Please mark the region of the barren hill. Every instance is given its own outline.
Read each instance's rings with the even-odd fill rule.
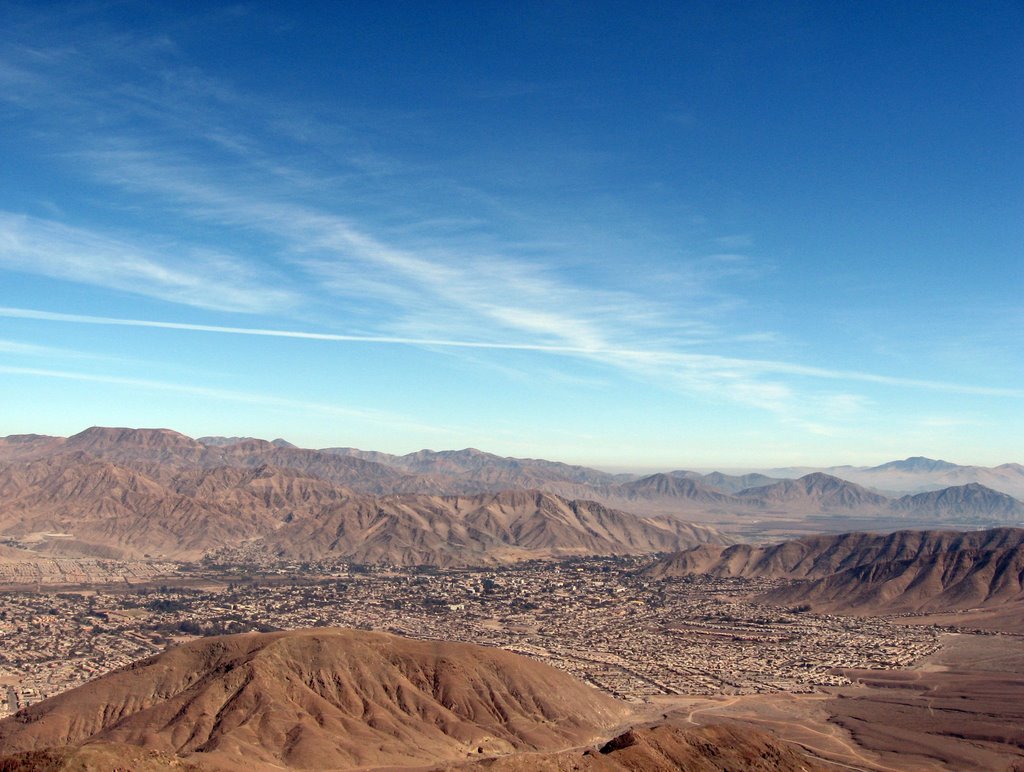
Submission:
[[[224,447],[252,441],[263,442],[257,438],[236,436],[232,437],[216,436],[206,436],[197,438],[197,442],[207,446]],[[291,448],[296,448],[297,446],[280,437],[269,442],[276,447]]]
[[[669,518],[646,518],[607,508],[594,502],[573,501],[537,491],[507,491],[502,493],[460,497],[397,496],[380,498],[354,497],[313,517],[297,518],[262,538],[258,543],[277,556],[302,559],[336,556],[363,563],[385,562],[402,565],[432,564],[443,565],[491,564],[526,558],[586,554],[599,555],[661,552],[725,538],[714,529]]]
[[[34,544],[45,553],[57,545],[65,555],[69,539],[77,543],[83,556],[140,557],[146,554],[193,558],[212,546],[236,543],[272,530],[283,520],[342,500],[347,492],[321,480],[302,478],[292,470],[222,468],[190,470],[158,480],[127,467],[96,459],[85,453],[69,453],[0,467],[0,534]]]
[[[0,462],[33,458],[52,451],[60,447],[65,442],[63,438],[34,434],[20,434],[0,438]]]
[[[168,429],[140,429],[117,427],[91,427],[70,437],[64,443],[65,449],[87,451],[99,454],[113,452],[123,453],[128,449],[133,453],[140,455],[165,454],[170,455],[178,455],[201,452],[203,447],[200,443],[178,432]]]
[[[766,546],[736,545],[728,547],[701,546],[657,561],[643,572],[652,579],[704,573],[717,576],[777,578],[801,580],[773,591],[764,598],[780,604],[809,603],[819,609],[868,611],[949,610],[1024,601],[1024,529],[1000,528],[973,532],[929,531],[903,531],[885,535],[862,533],[812,537]]]
[[[566,674],[512,653],[465,644],[409,640],[386,634],[333,629],[239,635],[193,641],[32,706],[0,723],[0,755],[94,742],[121,743],[231,769],[277,766],[306,769],[422,764],[523,750],[552,750],[596,741],[603,733],[629,717],[631,709]]]
[[[869,473],[888,472],[929,473],[950,471],[959,468],[957,464],[920,456],[889,462],[864,470]]]
[[[322,451],[380,463],[411,474],[427,476],[440,481],[451,491],[460,493],[491,492],[508,489],[539,489],[565,496],[593,499],[615,506],[624,506],[629,502],[657,501],[664,503],[674,501],[688,507],[736,503],[720,496],[753,486],[779,482],[762,474],[730,475],[715,472],[707,475],[683,470],[643,476],[623,473],[614,474],[591,468],[540,459],[503,457],[471,448],[454,451],[423,450],[401,456],[352,448],[329,448]],[[693,481],[697,486],[674,484],[672,479]],[[223,438],[209,438],[218,442]]]
[[[878,511],[887,507],[889,500],[858,485],[823,473],[812,473],[795,480],[786,480],[769,485],[746,489],[739,492],[737,497],[757,506],[767,509],[781,509],[788,512],[812,512],[849,511],[865,512]]]
[[[1024,545],[1024,529],[998,528],[980,531],[901,531],[883,535],[863,532],[814,536],[768,545],[738,544],[726,547],[713,545],[699,546],[659,560],[644,570],[648,576],[667,577],[699,573],[723,577],[774,578],[808,579],[824,577],[846,569],[877,562],[909,560],[942,552],[1015,548]]]
[[[225,467],[258,468],[267,466],[290,470],[339,485],[352,487],[364,493],[378,494],[399,492],[438,493],[444,492],[433,480],[414,476],[378,463],[318,451],[297,448],[284,441],[271,442],[248,438],[224,445],[207,445],[169,429],[135,429],[108,427],[92,427],[68,438],[45,438],[0,447],[0,461],[5,454],[13,460],[21,460],[64,457],[69,459],[86,456],[141,473],[154,480],[165,482],[186,470]]]
[[[901,513],[932,514],[942,517],[955,516],[963,518],[979,518],[1024,521],[1024,503],[1008,495],[989,488],[977,483],[971,483],[966,485],[950,487],[935,491],[902,497],[891,504],[893,510]]]
[[[659,499],[677,499],[686,500],[700,506],[723,506],[734,502],[731,497],[702,483],[698,480],[668,474],[658,473],[635,481],[619,485],[616,490],[610,493],[613,497],[628,501]]]
[[[93,427],[66,439],[24,434],[0,439],[0,535],[44,554],[132,559],[146,557],[193,559],[208,551],[253,542],[280,555],[328,555],[362,560],[452,562],[454,551],[514,558],[538,554],[613,554],[674,549],[721,538],[709,530],[665,523],[665,517],[739,524],[750,516],[862,515],[927,524],[1018,524],[1024,516],[1024,504],[976,485],[892,501],[852,483],[821,473],[727,493],[710,486],[711,481],[728,488],[763,477],[677,472],[637,478],[544,460],[505,458],[471,449],[392,456],[347,449],[307,450],[278,439],[208,438],[200,442],[172,430]],[[472,497],[504,495],[505,491],[544,492],[577,504],[550,505],[501,517],[470,513]],[[285,537],[304,540],[289,546]],[[627,516],[628,511],[657,517]]]
[[[188,762],[169,754],[118,743],[95,742],[75,747],[62,747],[20,752],[0,757],[0,772],[211,772],[197,764]]]
[[[724,493],[734,494],[746,489],[771,485],[782,481],[782,480],[758,473],[751,473],[740,475],[732,475],[719,472],[713,472],[708,474],[685,473],[685,476],[689,476],[704,483],[704,484]]]
[[[911,494],[973,483],[977,483],[1017,498],[1024,498],[1024,466],[1018,463],[1008,463],[993,467],[964,465],[918,456],[870,467],[840,466],[821,469],[793,468],[770,470],[769,474],[784,477],[794,477],[814,471],[820,471],[876,490]]]
[[[496,772],[567,772],[571,770],[601,772],[669,772],[673,770],[686,770],[690,772],[709,772],[743,770],[770,772],[813,772],[822,768],[799,750],[752,728],[716,725],[683,729],[669,724],[651,727],[632,729],[612,739],[598,749],[578,750],[549,754],[534,754],[528,757],[513,755],[476,763],[470,769],[484,768]],[[448,769],[466,769],[462,765]]]
[[[586,467],[539,459],[504,457],[471,448],[460,450],[441,451],[423,450],[401,456],[358,450],[351,448],[332,448],[325,451],[382,463],[409,473],[448,478],[478,485],[498,485],[502,488],[515,487],[535,488],[539,481],[586,485],[609,485],[631,479],[631,475],[617,475]]]
[[[253,439],[220,448],[206,447],[174,432],[158,430],[89,430],[61,444],[59,451],[0,464],[0,534],[44,554],[115,558],[167,557],[193,560],[209,550],[234,548],[246,543],[282,557],[323,558],[402,564],[466,565],[562,554],[619,554],[669,551],[720,538],[715,529],[662,518],[643,518],[586,501],[571,501],[534,491],[481,494],[467,497],[411,494],[380,496],[357,493],[335,481],[349,477],[341,465],[360,479],[369,474],[374,487],[388,476],[400,485],[407,477],[370,462],[276,446]],[[286,466],[258,462],[274,458]]]

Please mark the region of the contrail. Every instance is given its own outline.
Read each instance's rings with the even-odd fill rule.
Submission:
[[[509,343],[395,336],[374,336],[199,324],[73,314],[0,306],[0,317],[96,325],[138,327],[200,332],[338,342],[539,352],[575,356],[619,358],[614,364],[623,367],[654,367],[674,365],[730,380],[758,373],[772,373],[812,377],[831,380],[844,380],[967,394],[1024,399],[1024,390],[951,383],[824,368],[769,360],[743,359],[704,354],[688,354],[664,351],[514,342]]]
[[[373,336],[211,325],[108,317],[73,314],[7,307],[0,307],[0,316],[7,317],[98,325],[140,327],[244,335],[344,342],[473,348],[539,351],[558,353],[615,353],[610,350],[567,346],[521,343],[507,343],[417,338],[393,336]]]

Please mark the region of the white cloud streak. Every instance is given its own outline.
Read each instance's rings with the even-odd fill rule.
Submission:
[[[389,323],[397,332],[428,329],[463,332],[485,325],[494,332],[537,335],[549,342],[584,348],[608,346],[608,330],[615,329],[615,338],[645,339],[671,337],[678,342],[704,342],[714,331],[709,323],[695,319],[681,319],[678,311],[630,294],[560,282],[546,266],[471,250],[434,247],[413,251],[386,243],[345,217],[304,206],[267,199],[262,200],[204,181],[204,171],[196,168],[183,175],[180,165],[138,150],[101,150],[80,155],[105,179],[134,192],[154,193],[172,202],[189,217],[227,227],[257,231],[284,245],[282,257],[315,279],[319,288],[364,306],[369,302],[384,302],[400,311]]]
[[[611,357],[640,366],[675,368],[708,378],[710,383],[732,380],[738,389],[746,387],[745,378],[761,374],[782,374],[829,380],[858,381],[888,386],[1020,399],[1024,397],[1024,390],[992,387],[899,377],[854,371],[836,370],[769,360],[746,359],[662,351],[545,344],[498,342],[392,336],[353,335],[307,331],[240,327],[93,316],[0,306],[0,317],[95,325],[140,327],[181,331],[284,338],[331,342],[522,351],[592,358]],[[860,395],[840,394],[827,396],[827,404],[834,413],[856,410],[864,399]],[[768,388],[749,398],[782,402],[792,395],[788,387],[776,385],[774,390]],[[756,387],[770,387],[774,385],[758,383]]]
[[[18,356],[41,357],[65,356],[76,352],[69,352],[62,349],[47,346],[32,344],[28,344],[16,341],[0,339],[0,354],[8,354]]]
[[[207,249],[190,249],[177,245],[162,252],[94,232],[35,217],[0,211],[0,267],[144,295],[171,302],[215,310],[238,312],[262,312],[287,308],[297,302],[297,295],[289,290],[272,287],[252,269],[251,264],[234,257]]]
[[[136,76],[113,92],[90,83],[84,98],[73,82],[91,67],[40,67],[31,98],[56,105],[69,124],[83,127],[73,157],[79,168],[91,168],[97,178],[131,192],[156,195],[156,203],[192,221],[258,234],[283,259],[315,281],[303,288],[304,301],[317,301],[317,291],[347,301],[341,311],[379,335],[363,336],[369,342],[575,353],[645,378],[653,373],[631,350],[642,343],[667,347],[714,342],[721,333],[706,319],[711,315],[691,295],[686,311],[643,297],[560,279],[552,268],[519,260],[471,244],[401,248],[373,235],[371,228],[334,213],[346,198],[321,199],[323,207],[293,203],[324,187],[328,178],[277,162],[281,154],[266,152],[266,143],[237,128],[242,114],[273,134],[289,111],[276,104],[269,111],[181,62],[167,41],[139,41],[123,54],[125,64]],[[216,260],[198,260],[185,271],[180,264],[122,241],[44,221],[0,221],[0,235],[27,229],[34,238],[7,245],[7,264],[14,268],[224,311],[281,310],[296,298],[282,295],[278,284],[254,280],[246,285],[218,280],[222,270],[203,270]],[[113,66],[124,46],[94,41],[77,58]],[[781,386],[753,383],[730,390],[741,401],[763,402],[764,393],[777,400]],[[185,159],[210,156],[211,149],[234,156],[234,162],[214,168]],[[322,148],[292,135],[285,143],[297,158]],[[673,376],[676,385],[707,392],[703,381],[713,375],[706,367],[700,381]],[[534,341],[480,344],[470,339],[481,333],[493,339],[528,337]],[[224,257],[229,273],[244,276],[245,261]],[[687,284],[706,286],[706,277],[690,276]],[[207,152],[192,152],[205,144]]]
[[[326,138],[352,156],[372,151],[352,131],[319,125],[311,142],[305,130],[282,136],[280,127],[310,121],[284,105],[261,105],[183,63],[168,41],[156,40],[131,46],[90,44],[105,69],[123,61],[135,76],[113,91],[97,87],[80,94],[75,79],[88,70],[66,61],[45,71],[22,61],[0,65],[0,78],[44,116],[53,105],[69,126],[84,124],[70,158],[81,168],[91,168],[95,178],[148,199],[190,227],[200,224],[257,236],[271,258],[308,281],[290,285],[256,267],[254,257],[193,250],[181,244],[142,248],[126,239],[38,219],[0,213],[0,266],[130,292],[197,307],[230,312],[286,312],[326,296],[333,307],[342,304],[337,319],[370,334],[341,334],[259,327],[227,326],[69,314],[14,308],[0,310],[0,315],[43,321],[141,327],[203,333],[276,337],[340,343],[530,352],[583,359],[690,394],[764,409],[818,432],[803,416],[815,413],[840,421],[866,408],[864,396],[845,393],[852,383],[1016,399],[1024,397],[1023,390],[908,378],[758,359],[689,352],[692,347],[776,342],[770,330],[730,336],[709,321],[723,303],[710,289],[721,279],[748,279],[754,274],[748,260],[731,252],[751,245],[744,234],[721,237],[717,246],[726,253],[708,256],[702,269],[691,271],[684,303],[657,303],[650,297],[663,280],[651,281],[651,293],[631,294],[560,277],[554,268],[564,254],[555,252],[544,265],[508,256],[479,242],[390,238],[369,219],[339,214],[359,210],[360,197],[337,183],[339,171],[356,178],[388,178],[398,170],[375,153],[377,172],[321,164]],[[803,380],[844,383],[841,393],[816,393]],[[431,201],[424,202],[423,224],[439,214]],[[239,130],[239,115],[256,127],[256,132]],[[418,180],[420,188],[433,190],[438,180]]]

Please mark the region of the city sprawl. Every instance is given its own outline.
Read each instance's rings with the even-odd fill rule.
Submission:
[[[566,670],[608,693],[634,701],[679,694],[746,694],[768,692],[808,692],[849,682],[837,668],[903,668],[938,649],[939,627],[898,625],[885,618],[838,617],[758,604],[748,598],[772,586],[771,582],[703,577],[653,581],[636,575],[639,559],[573,559],[558,563],[530,562],[499,570],[393,570],[355,566],[235,566],[224,564],[187,566],[177,575],[143,584],[109,584],[95,588],[43,587],[7,591],[0,615],[0,712],[4,715],[190,638],[211,634],[323,626],[339,626],[388,631],[414,638],[463,641],[509,649]]]

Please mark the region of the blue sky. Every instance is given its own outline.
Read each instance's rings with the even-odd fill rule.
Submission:
[[[852,3],[838,9],[818,3],[242,3],[235,6],[94,2],[0,6],[0,433],[72,433],[90,425],[168,426],[187,433],[284,437],[304,446],[348,445],[394,452],[466,447],[622,468],[732,467],[879,462],[916,453],[983,465],[1024,459],[1024,11],[1019,3]]]

